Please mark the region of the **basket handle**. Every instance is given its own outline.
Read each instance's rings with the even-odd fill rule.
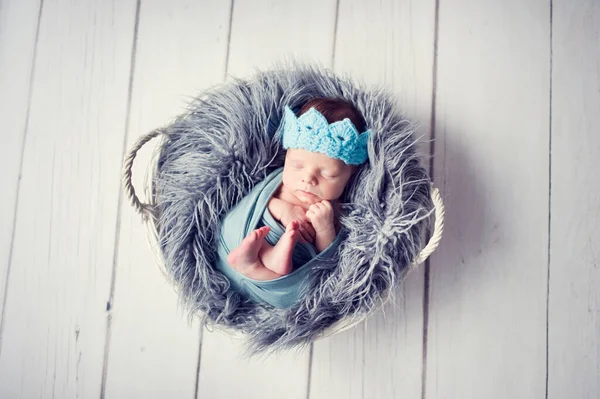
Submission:
[[[154,138],[162,134],[167,134],[164,129],[159,128],[145,135],[141,136],[131,148],[124,158],[122,172],[122,180],[125,191],[131,204],[137,212],[145,216],[152,216],[153,208],[151,204],[142,203],[136,194],[132,182],[132,166],[138,151],[148,142]],[[435,208],[435,218],[434,231],[427,245],[421,251],[417,257],[413,262],[413,266],[423,263],[437,248],[442,237],[444,226],[444,219],[445,211],[443,202],[440,196],[439,189],[434,187],[431,193],[432,200]]]
[[[154,138],[162,134],[166,134],[165,130],[159,128],[145,135],[139,137],[138,139],[125,156],[123,161],[122,174],[122,183],[130,203],[136,211],[144,216],[152,216],[153,210],[153,206],[150,204],[142,203],[136,194],[135,190],[132,183],[132,169],[133,163],[138,151],[148,142]]]
[[[438,246],[443,234],[445,209],[438,188],[433,187],[431,194],[431,196],[435,209],[435,218],[434,231],[427,245],[421,251],[417,257],[413,262],[413,266],[423,263],[436,249]]]

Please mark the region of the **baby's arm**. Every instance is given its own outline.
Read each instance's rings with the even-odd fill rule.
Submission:
[[[331,202],[324,200],[311,206],[306,214],[308,218],[311,222],[315,229],[316,234],[315,243],[315,247],[319,253],[326,249],[334,240],[336,236],[336,231],[334,223],[334,216],[335,214]]]
[[[315,244],[314,242],[315,247],[319,253],[326,249],[334,240],[336,236],[335,229],[332,223],[331,228],[326,230],[318,231],[317,229],[316,233]]]
[[[276,220],[281,221],[281,219],[286,207],[290,206],[291,205],[282,200],[274,197],[273,196],[268,203],[268,208],[272,215]]]
[[[300,224],[298,229],[301,235],[301,240],[309,242],[313,242],[315,235],[315,231],[306,215],[306,211],[301,207],[274,197],[268,202],[268,208],[272,215],[276,220],[280,221],[283,226],[287,228],[289,223],[295,220]]]

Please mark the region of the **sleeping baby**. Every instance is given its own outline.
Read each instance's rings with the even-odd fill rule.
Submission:
[[[275,306],[292,303],[297,298],[299,285],[307,273],[296,273],[313,259],[335,250],[339,242],[339,201],[349,180],[361,164],[367,160],[367,147],[370,131],[358,133],[364,129],[365,122],[354,106],[343,100],[331,98],[315,98],[303,105],[296,115],[289,107],[285,108],[282,129],[283,148],[287,149],[284,166],[273,172],[247,196],[226,216],[220,238],[219,254],[227,261],[219,263],[219,269],[228,277],[235,289],[252,297]],[[241,237],[228,233],[228,225],[237,230],[248,228],[248,233]],[[274,295],[285,300],[268,300]],[[249,208],[253,212],[241,212]]]

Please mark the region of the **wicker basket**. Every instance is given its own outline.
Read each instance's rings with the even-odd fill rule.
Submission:
[[[165,277],[171,279],[164,267],[164,263],[158,245],[158,235],[156,226],[157,216],[155,208],[153,179],[156,169],[156,162],[161,146],[159,145],[149,165],[145,178],[144,190],[147,203],[142,202],[137,195],[132,183],[132,166],[138,151],[149,141],[158,136],[164,134],[165,130],[157,129],[139,138],[126,154],[123,164],[122,175],[123,186],[131,205],[142,217],[147,229],[148,237],[151,246],[158,266]],[[444,222],[444,206],[438,189],[433,187],[431,195],[435,210],[435,221],[433,233],[429,239],[428,244],[422,249],[417,257],[412,262],[409,272],[425,261],[436,249],[443,234]],[[379,306],[370,313],[354,317],[348,317],[341,320],[326,329],[318,335],[319,339],[350,329],[365,320],[372,313],[383,306],[390,298],[389,292],[386,292]],[[221,326],[217,327],[233,336],[242,337],[238,331]]]

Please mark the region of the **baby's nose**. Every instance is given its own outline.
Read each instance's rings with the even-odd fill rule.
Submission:
[[[315,181],[313,177],[312,176],[310,177],[306,177],[302,178],[302,182],[305,183],[311,184],[315,184]]]

